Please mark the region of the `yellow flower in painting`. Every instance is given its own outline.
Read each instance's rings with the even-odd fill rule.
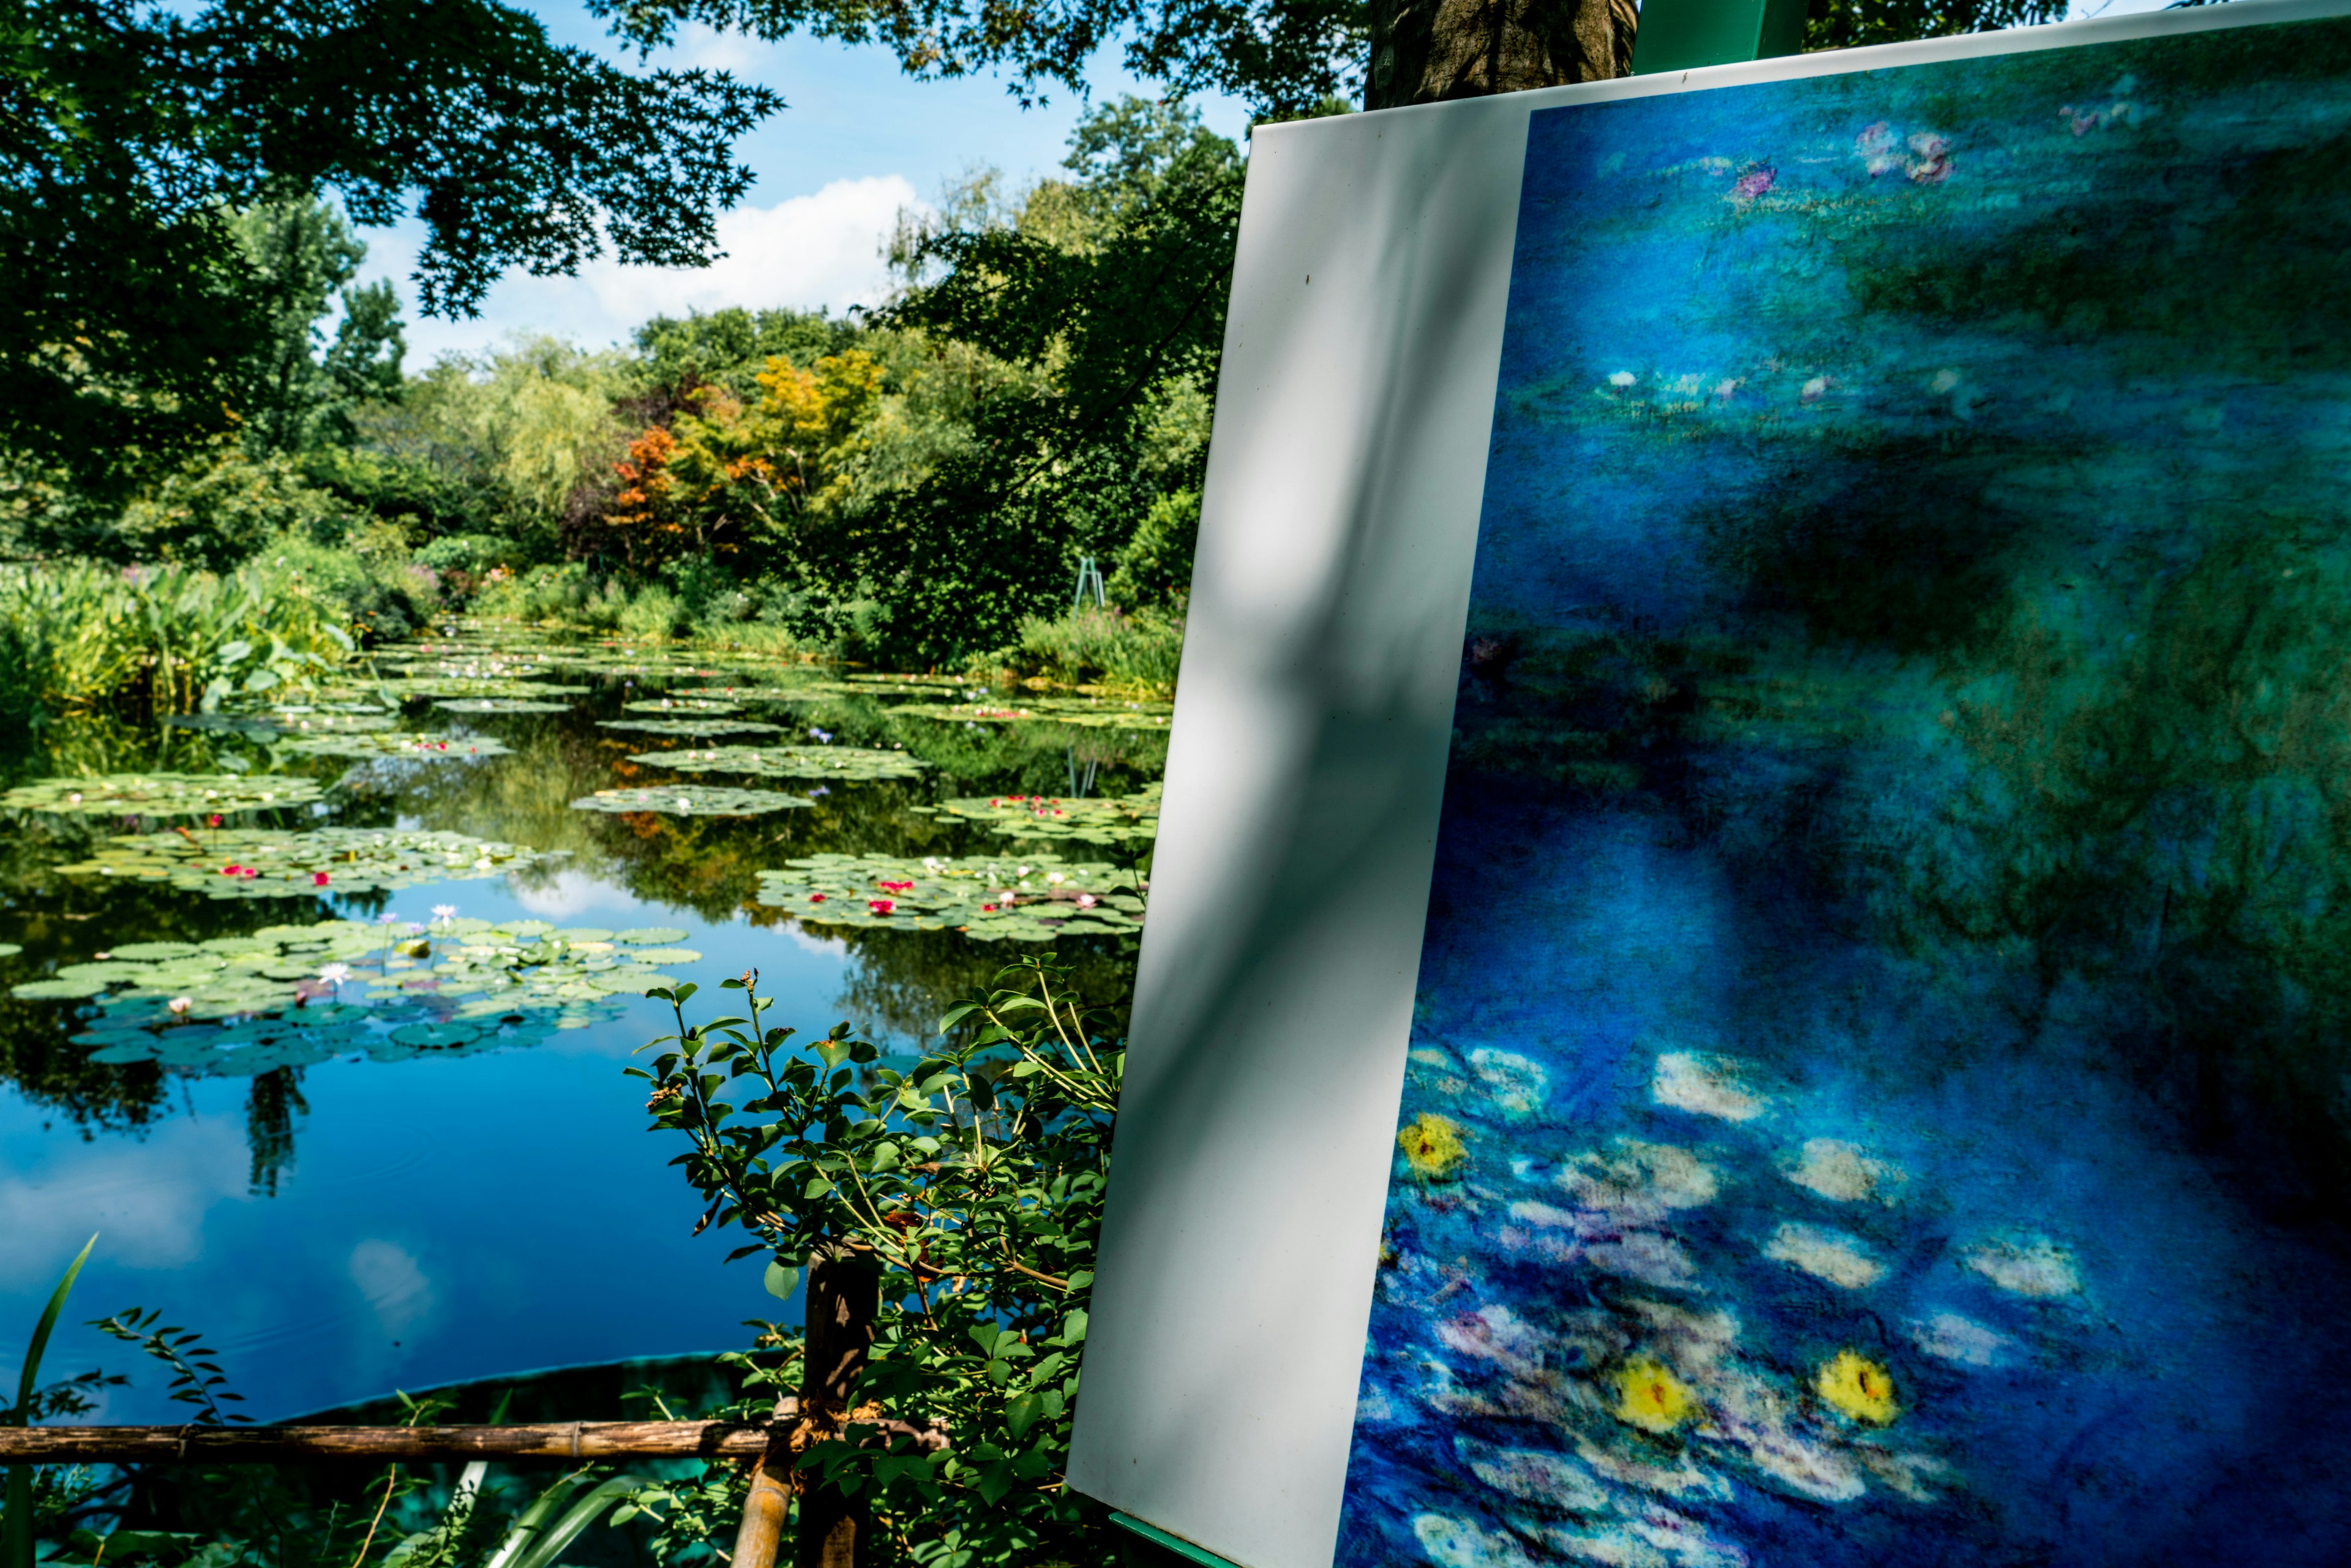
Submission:
[[[1888,1425],[1899,1415],[1892,1376],[1887,1369],[1848,1349],[1820,1368],[1814,1385],[1823,1400],[1847,1417],[1876,1426]]]
[[[1424,1113],[1400,1132],[1396,1140],[1413,1174],[1424,1179],[1441,1179],[1450,1175],[1468,1156],[1458,1126],[1447,1119],[1432,1113]]]
[[[1671,1432],[1698,1415],[1700,1407],[1693,1390],[1654,1357],[1642,1356],[1629,1361],[1613,1377],[1619,1397],[1614,1414],[1621,1421],[1657,1435]]]

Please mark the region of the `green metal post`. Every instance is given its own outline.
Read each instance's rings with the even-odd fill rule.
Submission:
[[[1656,74],[1794,54],[1802,51],[1807,0],[1643,0],[1632,66],[1635,74]]]
[[[1114,1511],[1111,1515],[1112,1522],[1131,1533],[1123,1557],[1128,1568],[1181,1568],[1186,1564],[1198,1564],[1205,1568],[1236,1568],[1235,1564],[1175,1535],[1131,1516]]]

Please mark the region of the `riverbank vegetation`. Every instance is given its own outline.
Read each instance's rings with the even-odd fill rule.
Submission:
[[[364,250],[340,208],[314,198],[276,197],[239,208],[233,226],[241,258],[275,304],[229,393],[234,423],[124,485],[19,449],[0,482],[0,602],[11,653],[0,704],[25,716],[120,701],[170,713],[198,706],[225,673],[218,650],[242,643],[330,663],[456,612],[605,633],[923,669],[983,670],[1164,693],[1173,683],[1242,168],[1241,153],[1181,105],[1124,98],[1085,117],[1057,174],[1019,190],[985,170],[902,220],[889,245],[890,294],[852,313],[731,310],[648,322],[625,349],[598,350],[543,338],[408,371],[390,287],[354,282]]]

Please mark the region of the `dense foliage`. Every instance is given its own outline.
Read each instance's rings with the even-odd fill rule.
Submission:
[[[862,1560],[966,1565],[1112,1561],[1099,1508],[1062,1486],[1123,1048],[1113,1017],[1083,1003],[1049,956],[1007,967],[986,993],[945,1015],[938,1043],[918,1060],[890,1059],[842,1026],[804,1045],[766,1019],[754,973],[722,984],[743,996],[747,1014],[688,1026],[683,1010],[695,988],[676,988],[678,1034],[656,1042],[648,1103],[656,1128],[686,1135],[692,1147],[680,1162],[705,1207],[704,1225],[740,1227],[752,1239],[735,1254],[768,1256],[771,1290],[788,1296],[799,1271],[853,1275],[872,1310],[870,1358],[840,1409],[812,1399],[802,1331],[778,1324],[767,1336],[789,1353],[784,1366],[754,1374],[751,1384],[801,1391],[802,1439],[795,1443],[803,1527],[820,1491],[852,1500],[883,1549]]]
[[[0,371],[12,388],[0,411],[0,444],[23,461],[61,466],[80,485],[119,487],[245,420],[246,394],[267,378],[283,300],[261,277],[238,214],[331,188],[360,224],[386,225],[413,210],[429,229],[417,278],[426,309],[468,311],[507,268],[567,272],[609,243],[624,260],[693,265],[713,255],[715,214],[747,190],[750,173],[731,160],[733,140],[780,102],[769,91],[708,72],[630,74],[550,42],[535,17],[493,0],[228,0],[185,6],[150,0],[50,0],[16,9],[0,47]]]
[[[191,445],[125,492],[28,459],[0,474],[0,547],[19,557],[277,570],[329,578],[346,632],[399,634],[444,604],[655,637],[701,632],[736,642],[955,668],[977,660],[1151,687],[1171,681],[1242,175],[1240,152],[1181,105],[1124,99],[1084,118],[1061,175],[1016,192],[985,170],[901,225],[890,248],[896,284],[881,307],[850,315],[734,310],[648,322],[628,351],[588,352],[545,339],[403,375],[391,291],[352,285],[361,250],[341,209],[308,197],[272,198],[231,210],[225,221],[254,311],[235,369],[232,427]],[[1109,586],[1082,625],[1064,624],[1081,565],[1092,560]]]

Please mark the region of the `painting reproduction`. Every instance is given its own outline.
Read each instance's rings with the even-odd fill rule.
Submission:
[[[2246,25],[1559,108],[1533,115],[1442,824],[1336,1563],[1462,1567],[1763,1568],[2351,1563],[2351,21]]]

